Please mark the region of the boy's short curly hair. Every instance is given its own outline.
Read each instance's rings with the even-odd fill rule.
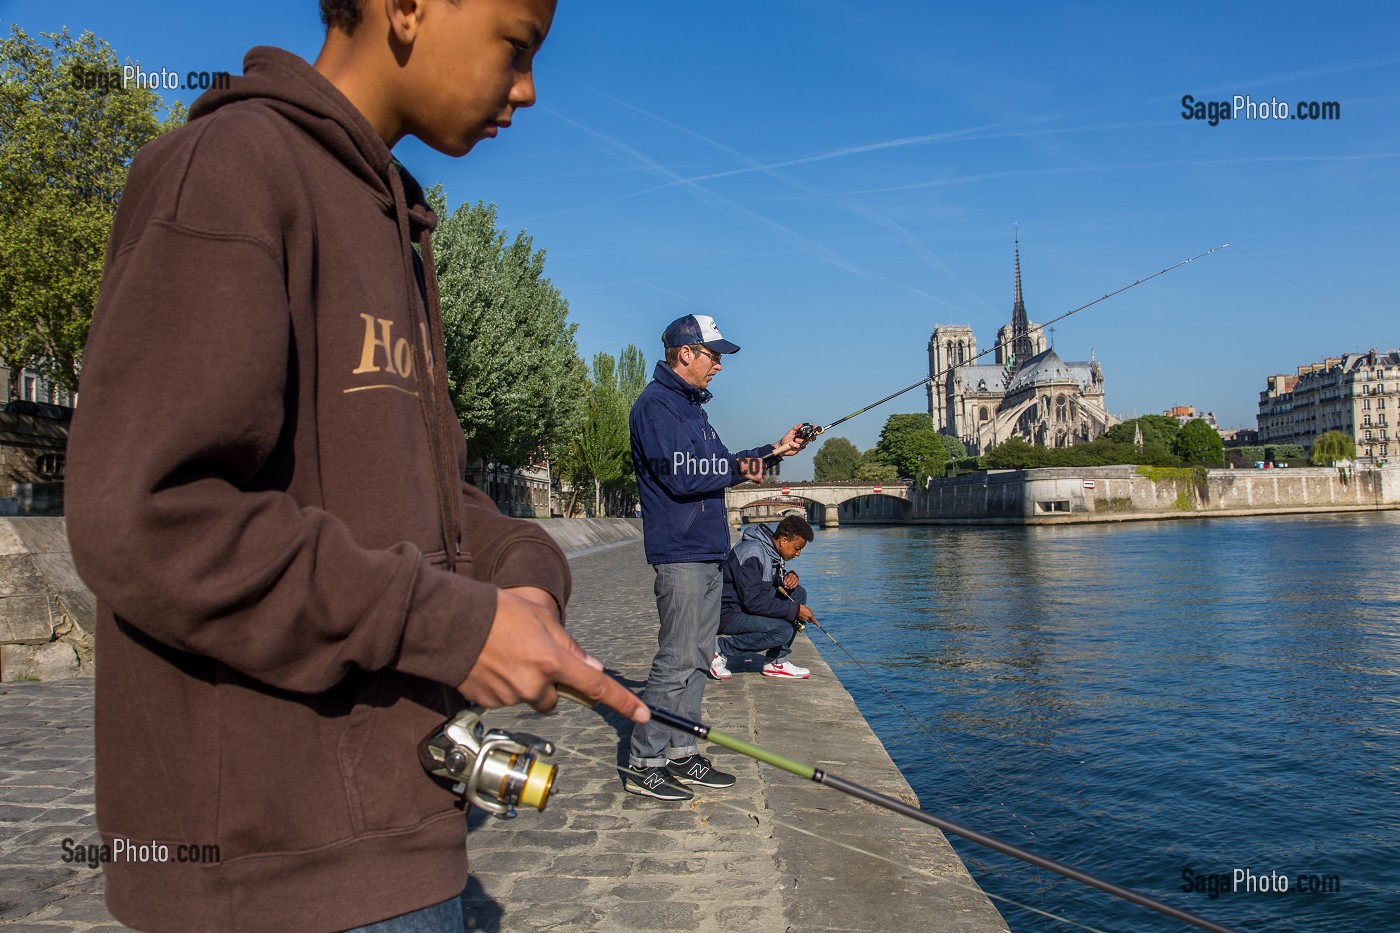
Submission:
[[[337,28],[348,34],[352,33],[358,25],[361,19],[361,9],[363,0],[319,0],[321,21],[329,29]]]
[[[780,521],[773,533],[773,537],[799,537],[809,543],[814,540],[814,531],[805,518],[795,515],[787,515]]]

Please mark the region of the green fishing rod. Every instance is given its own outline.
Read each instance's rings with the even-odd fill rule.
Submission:
[[[485,728],[479,709],[471,705],[420,743],[419,760],[428,773],[457,783],[453,786],[475,805],[504,818],[516,816],[516,804],[545,810],[557,767],[542,760],[555,752],[554,744],[529,734]],[[917,821],[1194,926],[1215,933],[1239,933],[1226,927],[1008,842],[935,815],[879,792],[647,703],[653,719],[669,727]],[[597,703],[561,685],[557,693],[592,710]]]
[[[910,391],[933,382],[957,368],[972,362],[1006,345],[999,343],[967,359],[918,381],[856,411],[823,426],[805,423],[799,427],[797,436],[803,440],[808,441],[838,425],[852,419]],[[1044,323],[1035,326],[1030,330],[1041,330],[1112,297],[1229,246],[1225,243],[1183,260],[1062,314]]]
[[[814,782],[1005,854],[1183,922],[1214,933],[1239,933],[1234,929],[1224,926],[1000,839],[932,814],[894,798],[710,727],[648,704],[653,719],[665,725]],[[582,701],[571,693],[561,690],[562,694],[591,707],[591,702]]]

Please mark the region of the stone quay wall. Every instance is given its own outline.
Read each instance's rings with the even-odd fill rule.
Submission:
[[[96,599],[79,578],[71,558],[64,519],[60,517],[0,517],[0,680],[53,680],[93,674]]]
[[[986,524],[1044,524],[1307,512],[1400,509],[1400,467],[1368,468],[1307,467],[1265,470],[1139,467],[1126,465],[992,471],[930,481],[926,489],[913,491],[910,521],[915,523]]]

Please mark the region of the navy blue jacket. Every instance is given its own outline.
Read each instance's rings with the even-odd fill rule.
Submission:
[[[721,633],[732,619],[744,612],[748,615],[784,619],[790,622],[796,620],[799,603],[779,595],[776,590],[785,575],[785,565],[775,547],[773,532],[765,524],[746,526],[739,542],[733,548],[723,568],[723,584],[721,602]]]
[[[772,444],[731,455],[714,431],[702,406],[712,397],[709,391],[689,385],[664,361],[657,363],[652,379],[633,405],[629,419],[631,450],[641,501],[646,559],[652,564],[725,560],[728,552],[729,534],[724,505],[724,490],[745,481],[737,466],[737,458],[770,457]]]

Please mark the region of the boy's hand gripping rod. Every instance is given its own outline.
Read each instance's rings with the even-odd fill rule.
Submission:
[[[852,413],[823,426],[804,423],[798,429],[797,436],[804,441],[808,441],[838,425],[858,416],[916,388],[931,383],[955,369],[972,362],[1000,348],[1005,344],[994,344],[988,349],[928,377],[920,380]],[[1042,330],[1072,315],[1175,269],[1227,247],[1230,243],[1226,243],[1179,262],[1064,313],[1042,324],[1037,325],[1031,330]]]
[[[851,796],[1040,867],[1199,928],[1217,933],[1239,933],[1234,930],[1015,845],[949,820],[944,819],[863,786],[828,773],[658,707],[648,704],[653,719],[663,724],[798,776],[835,789]],[[595,703],[562,686],[558,688],[560,695],[593,709]]]

